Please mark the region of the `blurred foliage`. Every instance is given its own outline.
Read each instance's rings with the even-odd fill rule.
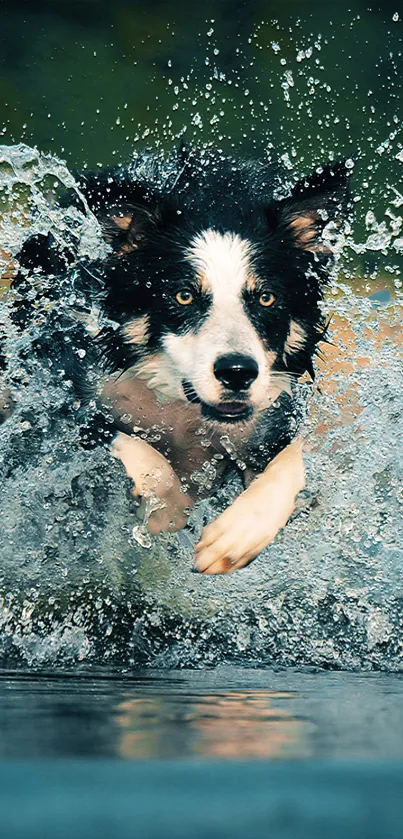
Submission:
[[[303,172],[332,156],[355,158],[359,174],[359,219],[370,209],[383,213],[401,179],[402,162],[395,157],[403,149],[400,135],[403,63],[403,12],[399,15],[400,2],[356,0],[329,5],[321,0],[207,0],[199,4],[181,0],[41,0],[3,0],[0,10],[0,132],[5,143],[25,142],[63,157],[71,167],[109,165],[128,158],[136,144],[168,148],[182,134],[201,143],[212,142],[227,151],[233,149],[246,156],[267,152],[284,157],[285,165]]]

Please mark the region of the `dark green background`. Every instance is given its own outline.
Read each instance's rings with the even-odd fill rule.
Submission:
[[[331,3],[312,0],[229,0],[198,2],[187,0],[85,0],[3,1],[0,6],[0,126],[5,144],[23,141],[59,155],[73,167],[108,165],[128,157],[135,145],[161,145],[167,148],[186,129],[187,138],[214,143],[226,150],[234,148],[244,155],[259,154],[272,144],[278,156],[286,152],[301,173],[331,156],[356,156],[356,191],[361,195],[358,219],[371,207],[383,213],[391,186],[400,187],[403,164],[395,159],[402,146],[400,132],[383,154],[376,150],[399,126],[402,115],[403,39],[403,4],[400,0],[372,3],[355,1]],[[285,71],[291,71],[295,82],[287,104],[282,86]],[[298,50],[313,47],[312,57],[297,62]],[[203,127],[194,124],[195,114],[199,114]],[[272,42],[279,43],[280,51],[273,50]],[[400,20],[393,21],[394,13],[400,12]]]

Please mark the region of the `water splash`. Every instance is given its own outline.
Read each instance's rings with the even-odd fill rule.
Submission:
[[[367,217],[368,238],[357,245],[350,234],[341,245],[345,255],[345,276],[333,279],[327,305],[333,314],[335,347],[328,347],[306,432],[308,487],[291,522],[251,567],[226,578],[208,578],[193,573],[193,549],[204,525],[241,490],[235,477],[215,500],[201,502],[193,512],[189,529],[178,534],[150,538],[139,521],[137,507],[122,468],[105,450],[83,451],[74,417],[62,416],[55,431],[52,417],[66,394],[28,354],[33,335],[17,333],[8,317],[8,294],[0,296],[0,317],[5,334],[8,365],[5,384],[17,393],[14,414],[0,428],[2,540],[0,578],[0,652],[3,657],[21,659],[35,666],[72,660],[114,661],[162,666],[196,666],[226,661],[315,665],[325,667],[403,669],[402,514],[402,359],[400,273],[393,265],[375,280],[358,278],[351,257],[375,251],[385,255],[387,265],[399,249],[400,223],[391,213],[379,223],[373,214]],[[0,148],[0,189],[4,199],[0,228],[4,265],[16,254],[28,234],[53,232],[61,246],[73,240],[78,254],[94,258],[106,253],[96,220],[84,205],[60,208],[58,186],[81,198],[74,180],[62,162],[23,146]]]

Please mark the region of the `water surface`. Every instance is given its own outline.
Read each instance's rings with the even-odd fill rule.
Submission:
[[[355,760],[379,761],[403,759],[403,678],[397,675],[371,674],[366,675],[319,672],[256,670],[223,667],[205,671],[143,671],[130,673],[102,668],[57,672],[2,671],[0,675],[0,758],[88,758],[222,760],[258,760],[279,761],[320,759],[330,761]]]

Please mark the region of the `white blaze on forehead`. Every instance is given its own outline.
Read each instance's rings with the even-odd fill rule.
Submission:
[[[211,368],[218,356],[234,352],[241,352],[252,357],[260,364],[264,363],[262,342],[245,310],[242,295],[243,289],[249,285],[253,275],[251,261],[253,251],[251,243],[237,235],[229,232],[222,234],[209,228],[195,237],[186,254],[195,271],[203,290],[212,296],[212,303],[207,317],[198,333],[200,339],[199,352],[206,358],[207,354],[211,355]]]
[[[251,244],[237,235],[230,233],[221,234],[214,230],[208,229],[195,237],[186,253],[200,280],[205,291],[210,291],[215,299],[220,298],[224,292],[228,300],[228,295],[239,295],[242,287],[246,282],[251,271],[250,260],[252,249]]]

